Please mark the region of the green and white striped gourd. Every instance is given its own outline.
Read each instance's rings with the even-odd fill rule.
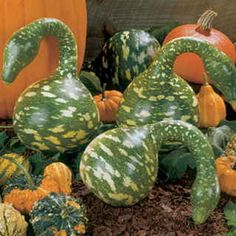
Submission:
[[[59,62],[55,73],[45,80],[39,81],[27,88],[19,98],[15,107],[13,121],[14,119],[14,128],[20,140],[29,147],[43,151],[58,152],[62,152],[75,149],[81,144],[89,142],[91,137],[96,131],[99,124],[99,116],[97,108],[90,93],[78,78],[77,71],[77,54],[76,43],[71,31],[64,23],[56,19],[48,18],[42,18],[22,28],[12,36],[6,46],[4,53],[3,78],[4,82],[9,83],[13,82],[20,71],[30,63],[34,59],[38,52],[41,40],[47,36],[55,36],[58,41],[59,47]]]
[[[186,52],[193,52],[199,55],[203,61],[207,72],[214,86],[223,93],[226,100],[236,109],[236,70],[234,65],[228,57],[213,46],[208,43],[198,39],[189,37],[182,37],[174,40],[164,46],[159,54],[157,60],[152,63],[149,68],[133,80],[133,81],[125,91],[121,103],[117,116],[117,120],[120,125],[127,126],[135,126],[144,125],[148,123],[154,123],[163,120],[182,120],[194,124],[198,124],[198,104],[194,93],[186,81],[185,81],[173,73],[173,65],[177,56]]]
[[[87,69],[93,70],[101,80],[102,84],[106,83],[106,89],[116,89],[122,91],[126,90],[125,89],[131,81],[148,67],[157,55],[157,54],[160,49],[160,45],[156,38],[150,34],[142,30],[132,29],[118,32],[110,38],[108,40],[103,47],[101,52],[99,55],[91,64]]]
[[[81,235],[85,233],[86,227],[88,220],[86,216],[85,208],[80,199],[76,199],[70,196],[66,196],[54,193],[51,194],[35,203],[33,208],[30,214],[31,218],[30,221],[33,227],[35,235],[40,236],[64,236],[68,235],[74,236]]]
[[[169,141],[173,141],[182,142],[191,152],[197,167],[197,175],[192,190],[193,219],[195,223],[201,223],[205,221],[216,206],[218,202],[220,193],[218,181],[215,171],[214,164],[214,155],[211,147],[204,135],[194,126],[182,121],[164,121],[140,127],[118,128],[109,130],[95,138],[87,147],[81,159],[80,168],[80,176],[87,187],[97,196],[105,202],[114,206],[129,206],[136,203],[148,195],[156,180],[158,169],[158,152],[162,143]]]

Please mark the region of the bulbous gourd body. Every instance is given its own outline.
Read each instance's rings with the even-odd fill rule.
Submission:
[[[118,123],[122,126],[135,126],[144,125],[148,123],[154,123],[163,120],[182,120],[197,125],[199,117],[198,104],[195,94],[186,81],[176,76],[173,72],[173,65],[177,56],[185,52],[193,52],[199,55],[205,64],[206,71],[211,79],[214,86],[221,91],[225,98],[233,107],[235,110],[236,92],[236,70],[234,65],[230,59],[223,53],[219,51],[213,46],[206,42],[195,38],[187,37],[183,37],[174,40],[164,46],[159,53],[157,60],[152,63],[147,70],[135,78],[125,91],[121,103],[117,116]]]
[[[159,123],[151,124],[140,127],[118,128],[110,130],[96,137],[87,147],[82,157],[80,167],[80,174],[83,181],[88,188],[97,196],[105,202],[114,206],[129,206],[134,204],[146,197],[156,180],[158,167],[158,153],[161,144],[167,141],[175,141],[184,143],[191,153],[197,167],[197,176],[193,185],[192,192],[193,219],[195,223],[203,223],[218,203],[220,192],[214,166],[214,157],[212,149],[210,145],[202,133],[195,127],[185,122],[179,121],[164,121]]]
[[[5,82],[10,83],[14,81],[18,73],[32,61],[37,54],[41,40],[47,36],[52,35],[57,38],[60,52],[58,67],[54,74],[48,79],[37,82],[25,90],[18,100],[15,107],[13,121],[15,130],[20,140],[26,145],[31,148],[43,151],[54,152],[61,152],[75,150],[81,144],[88,143],[99,125],[99,118],[98,111],[90,93],[78,78],[77,71],[77,50],[75,40],[70,30],[65,24],[58,20],[49,18],[40,19],[30,24],[16,32],[9,41],[4,52],[4,57],[3,78]]]

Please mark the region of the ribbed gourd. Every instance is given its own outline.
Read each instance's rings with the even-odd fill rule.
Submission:
[[[143,73],[136,77],[124,92],[120,107],[117,116],[118,123],[123,126],[137,126],[164,120],[182,120],[197,125],[198,121],[198,103],[195,94],[186,81],[185,81],[173,73],[173,65],[176,57],[185,52],[193,52],[200,56],[205,65],[207,73],[211,79],[214,86],[221,91],[226,100],[231,104],[234,109],[236,108],[236,68],[230,59],[223,53],[219,51],[213,46],[202,40],[190,37],[183,37],[174,40],[164,46],[161,50],[157,59]]]
[[[7,44],[4,52],[3,79],[5,83],[12,83],[23,68],[25,67],[34,59],[38,52],[41,40],[45,37],[50,36],[56,37],[59,47],[59,60],[57,69],[49,78],[35,83],[26,89],[21,95],[18,100],[14,110],[13,122],[15,131],[22,142],[29,147],[43,151],[58,152],[62,152],[76,149],[80,144],[89,142],[91,137],[96,130],[99,124],[99,116],[98,111],[90,93],[78,78],[77,71],[77,49],[75,40],[73,35],[69,28],[62,22],[56,19],[50,18],[41,18],[22,28],[13,35]]]
[[[19,213],[11,204],[0,203],[0,235],[5,236],[26,236],[27,234],[27,230],[28,224],[25,220],[24,216]]]
[[[21,169],[17,168],[19,167],[11,161],[7,159],[3,158],[5,157],[14,159],[16,162],[24,166],[24,167],[28,172],[30,169],[30,164],[28,159],[22,155],[21,155],[14,153],[7,153],[1,156],[0,157],[0,185],[4,185],[8,179],[9,179],[14,175],[19,174],[21,173]]]
[[[76,199],[70,196],[66,196],[54,193],[52,193],[43,199],[37,202],[34,206],[30,214],[31,218],[31,223],[33,227],[35,235],[40,236],[46,235],[49,236],[71,236],[84,235],[86,230],[86,226],[88,221],[86,214],[85,208],[83,204],[80,199]]]
[[[131,29],[118,32],[110,38],[108,40],[103,47],[101,52],[97,58],[91,63],[89,70],[93,70],[101,80],[102,84],[106,83],[108,89],[115,89],[120,91],[124,91],[125,89],[134,78],[148,67],[157,55],[160,48],[160,45],[156,38],[147,32],[141,30]]]
[[[193,209],[193,219],[196,224],[203,223],[214,209],[218,203],[220,191],[218,182],[214,166],[214,156],[213,151],[209,143],[203,134],[194,126],[186,122],[180,121],[164,121],[157,123],[138,127],[118,128],[110,130],[103,133],[90,142],[82,156],[80,166],[80,176],[87,187],[97,196],[105,202],[114,206],[129,206],[134,204],[146,197],[156,181],[158,169],[158,152],[162,143],[170,141],[182,142],[190,151],[197,167],[197,175],[192,188],[192,192],[191,196]]]

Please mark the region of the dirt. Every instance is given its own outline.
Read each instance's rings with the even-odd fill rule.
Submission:
[[[73,184],[73,195],[81,198],[86,206],[89,223],[87,230],[88,235],[99,236],[220,236],[228,231],[223,213],[223,208],[230,198],[226,195],[222,195],[218,206],[208,219],[204,224],[196,225],[195,226],[191,218],[191,206],[190,199],[191,187],[187,180],[185,179],[178,182],[169,184],[161,185],[158,182],[147,197],[139,203],[131,207],[122,208],[120,207],[113,207],[104,203],[96,197],[79,181]]]

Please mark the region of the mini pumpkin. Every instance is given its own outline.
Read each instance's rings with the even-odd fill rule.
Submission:
[[[236,156],[223,156],[216,159],[215,163],[217,174],[219,180],[220,188],[222,192],[226,193],[231,196],[236,196]]]
[[[34,203],[39,200],[43,198],[52,192],[60,192],[60,186],[52,177],[48,176],[36,176],[30,175],[28,171],[24,167],[18,163],[14,159],[5,156],[4,158],[14,163],[24,174],[18,174],[7,180],[6,184],[4,186],[2,196],[3,194],[3,199],[4,203],[11,203],[15,209],[19,210],[21,213],[26,214],[30,212]]]
[[[64,236],[68,235],[72,235],[76,236],[79,235],[84,234],[86,229],[86,225],[88,220],[86,216],[85,208],[80,199],[76,199],[70,196],[67,196],[55,193],[51,193],[51,194],[36,203],[33,208],[30,214],[31,218],[31,222],[35,233],[35,235],[40,235],[42,231],[45,235]]]
[[[61,193],[67,194],[71,194],[72,175],[71,171],[64,163],[60,162],[54,162],[56,163],[52,163],[47,166],[44,171],[44,176],[49,176],[58,183],[59,187]]]
[[[27,234],[27,230],[28,224],[25,220],[24,216],[22,215],[16,209],[15,210],[11,204],[8,204],[0,203],[0,235],[9,236],[15,236],[13,235],[20,236],[26,236]]]
[[[0,185],[6,184],[5,183],[6,181],[14,175],[17,174],[18,174],[22,171],[18,168],[18,166],[8,159],[3,158],[5,157],[8,157],[13,159],[18,163],[24,166],[24,167],[28,172],[30,169],[30,164],[28,159],[22,155],[21,155],[14,153],[8,153],[1,156],[0,157]]]
[[[199,93],[198,92],[197,96],[199,107],[199,113],[200,117],[199,122],[199,127],[205,127],[203,128],[212,127],[216,127],[220,122],[221,121],[225,119],[226,115],[226,107],[223,99],[220,95],[215,92],[213,88],[208,82],[208,78],[206,74],[204,76],[205,83],[201,86]]]
[[[102,93],[93,97],[97,105],[99,111],[100,117],[100,121],[109,123],[112,122],[116,121],[116,115],[118,111],[121,100],[123,95],[122,94],[122,93],[116,90],[109,90],[105,91],[105,85],[104,85]]]

